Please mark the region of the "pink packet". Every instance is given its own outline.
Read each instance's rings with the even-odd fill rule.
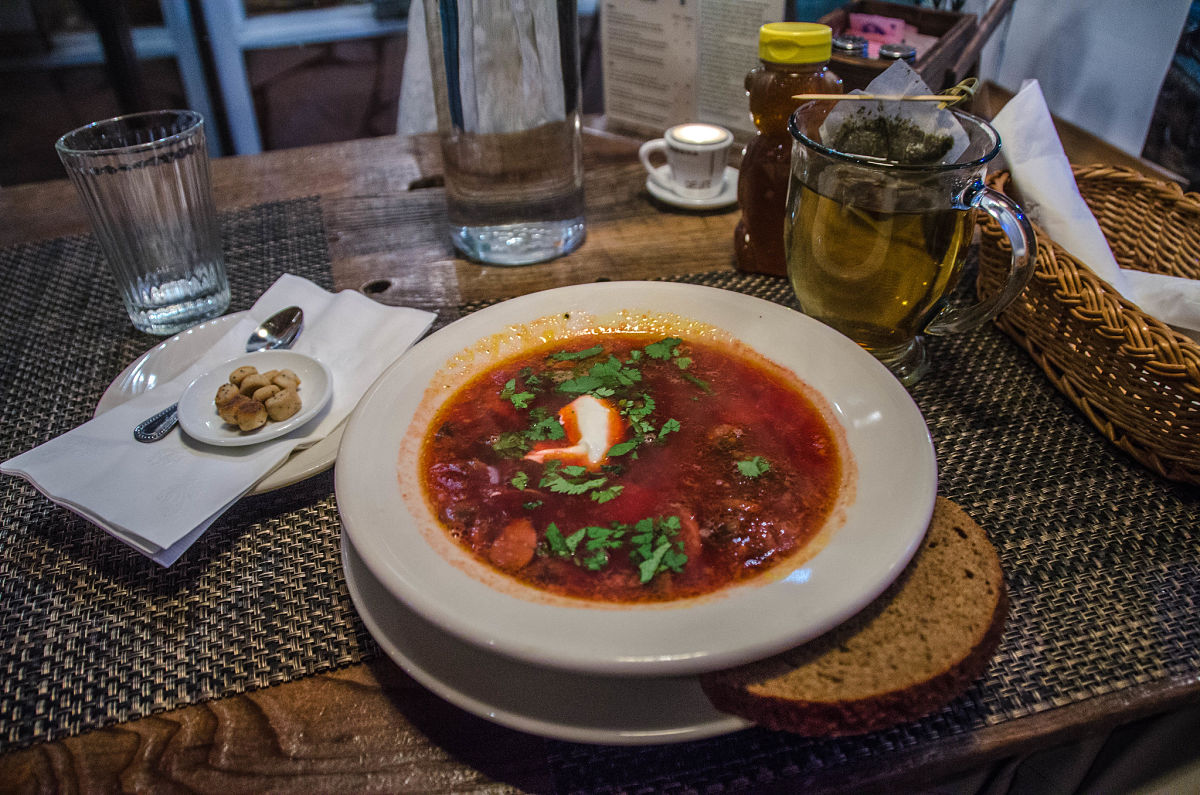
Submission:
[[[851,13],[849,16],[850,32],[872,41],[883,43],[899,43],[904,39],[905,25],[904,20],[871,14]]]

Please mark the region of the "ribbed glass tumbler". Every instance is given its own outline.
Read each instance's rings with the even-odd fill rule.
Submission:
[[[56,150],[80,196],[132,322],[139,330],[158,335],[170,335],[223,313],[231,303],[219,228],[213,201],[203,117],[191,110],[164,110],[133,114],[96,122],[67,133],[56,142]]]

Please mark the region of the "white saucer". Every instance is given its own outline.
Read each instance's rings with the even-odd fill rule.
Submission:
[[[140,356],[123,370],[104,392],[94,411],[94,417],[180,375],[221,337],[237,321],[246,313],[237,311],[200,324],[163,341]],[[335,461],[345,425],[345,421],[315,445],[296,452],[254,486],[249,493],[256,495],[292,485],[329,469]]]
[[[421,684],[455,706],[506,727],[563,741],[620,745],[642,745],[686,742],[732,733],[752,725],[743,719],[717,711],[704,696],[696,677],[640,678],[593,676],[543,668],[488,651],[443,632],[395,599],[374,577],[344,532],[342,536],[343,566],[350,596],[369,632],[394,662]]]
[[[180,428],[195,440],[211,445],[228,447],[253,445],[276,439],[306,424],[315,418],[329,402],[332,396],[332,381],[330,373],[320,361],[300,353],[286,350],[268,350],[244,355],[223,363],[207,373],[196,378],[185,390],[177,404]],[[221,386],[228,383],[229,373],[245,365],[255,366],[260,371],[289,369],[300,378],[301,408],[296,414],[282,421],[270,422],[253,432],[244,432],[220,419],[213,399]]]
[[[739,171],[731,166],[726,166],[722,190],[716,196],[703,199],[685,198],[663,187],[656,181],[648,176],[646,182],[646,188],[655,198],[670,205],[686,209],[715,209],[736,203]],[[669,178],[666,165],[662,165],[655,170],[666,182]]]

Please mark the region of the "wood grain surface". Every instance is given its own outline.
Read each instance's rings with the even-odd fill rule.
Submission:
[[[0,756],[0,792],[431,792],[552,792],[545,741],[470,716],[426,691],[384,658],[372,662],[39,745]],[[477,266],[454,255],[444,233],[439,154],[434,137],[377,138],[216,160],[213,164],[214,194],[222,210],[301,196],[320,195],[336,287],[362,290],[384,302],[445,310],[466,301],[504,298],[555,286],[607,279],[631,279],[732,268],[732,235],[738,208],[696,214],[661,205],[648,194],[636,152],[639,141],[608,133],[598,124],[585,137],[587,240],[578,252],[548,264],[510,268]],[[806,782],[816,790],[909,777],[922,779],[1177,704],[1183,693],[1167,690],[1132,703],[1116,698],[1050,716],[1035,716],[929,748],[899,753],[885,769],[862,767],[831,780]],[[0,189],[0,247],[89,230],[70,183],[60,181]],[[1130,162],[1095,139],[1072,142],[1068,150],[1075,162]]]

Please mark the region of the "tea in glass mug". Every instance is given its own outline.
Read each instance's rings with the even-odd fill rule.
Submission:
[[[986,164],[999,152],[999,137],[987,123],[968,114],[953,111],[969,142],[964,151],[949,162],[936,161],[936,153],[924,152],[906,163],[897,151],[846,153],[834,147],[844,141],[822,142],[821,126],[829,105],[819,101],[798,108],[790,122],[794,143],[785,229],[789,277],[803,311],[848,336],[887,365],[905,385],[916,382],[928,368],[922,335],[950,333],[974,328],[995,315],[1021,292],[1033,270],[1034,232],[1018,206],[1008,198],[983,186]],[[950,306],[947,299],[958,285],[979,210],[996,218],[1013,243],[1013,260],[1006,286],[994,299],[966,307]]]

